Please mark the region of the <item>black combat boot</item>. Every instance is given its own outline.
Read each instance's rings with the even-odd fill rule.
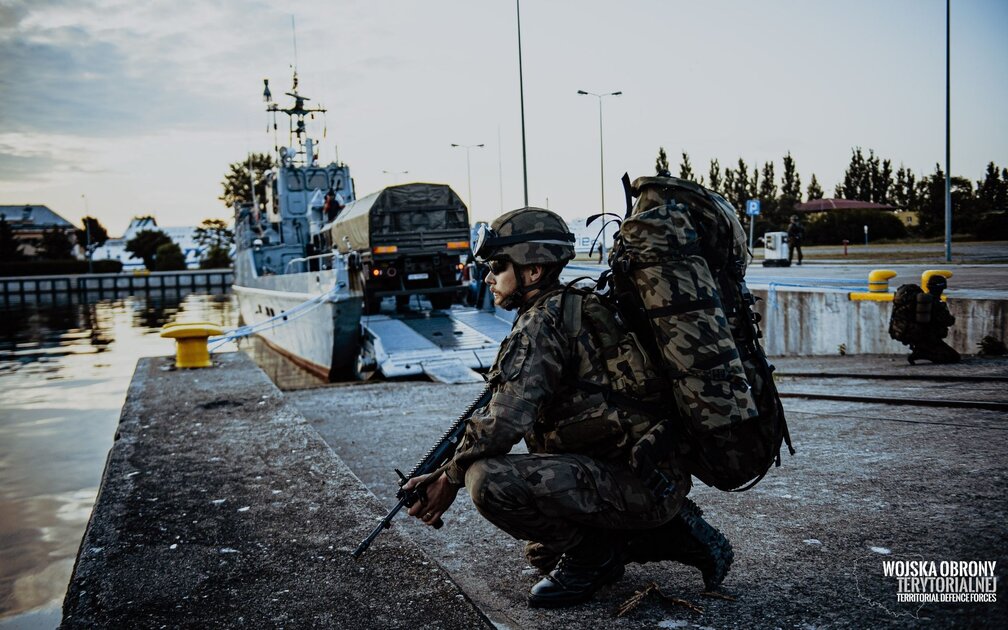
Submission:
[[[701,570],[706,590],[714,589],[722,583],[731,566],[734,556],[731,544],[725,536],[702,518],[702,510],[691,500],[686,498],[680,510],[671,521],[655,529],[631,533],[626,553],[627,561],[640,563],[667,560],[678,561]]]
[[[623,545],[616,542],[619,537],[610,531],[607,536],[598,533],[585,536],[584,540],[575,547],[564,554],[555,568],[541,580],[531,588],[528,600],[529,607],[555,608],[575,605],[589,600],[598,589],[620,579],[625,571],[622,550]]]

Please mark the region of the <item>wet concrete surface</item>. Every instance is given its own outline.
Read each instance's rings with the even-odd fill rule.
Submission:
[[[139,628],[182,627],[473,628],[488,624],[447,573],[398,528],[385,534],[383,543],[370,551],[366,562],[354,562],[349,554],[384,509],[249,358],[239,352],[214,355],[215,369],[174,371],[168,358],[142,359],[132,380],[93,514],[85,533],[64,604],[62,628],[122,627]]]
[[[784,402],[797,455],[788,457],[754,489],[742,494],[720,492],[698,483],[691,495],[734,544],[736,562],[722,589],[733,601],[703,596],[699,571],[672,563],[629,565],[625,578],[582,606],[555,612],[526,608],[525,593],[539,577],[524,561],[521,542],[509,538],[480,517],[463,492],[437,531],[400,516],[393,528],[407,534],[438,562],[497,626],[512,628],[578,628],[707,627],[724,628],[1005,627],[1005,603],[909,604],[896,601],[896,579],[882,576],[884,560],[996,560],[999,580],[1004,577],[1008,467],[1008,419],[1003,412],[884,405],[881,401],[898,396],[921,398],[937,395],[1007,401],[1004,383],[941,382],[914,378],[946,374],[1008,376],[1008,360],[969,358],[958,366],[907,365],[902,357],[860,357],[776,358],[782,391],[825,391],[878,397],[878,405],[789,398]],[[304,390],[285,394],[380,501],[390,508],[397,485],[393,467],[408,471],[479,390],[479,385],[442,385],[423,382],[380,382]],[[627,616],[615,618],[618,605],[654,581],[667,594],[702,606],[702,614],[649,598]],[[361,561],[366,564],[402,545],[401,540],[385,535]],[[786,375],[820,372],[858,374],[852,381]],[[875,381],[870,375],[895,372],[908,375],[905,381]]]

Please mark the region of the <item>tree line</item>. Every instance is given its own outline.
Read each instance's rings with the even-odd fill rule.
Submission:
[[[18,239],[5,217],[0,216],[0,263],[25,263],[35,261],[49,263],[74,261],[74,247],[75,243],[86,249],[86,257],[109,239],[107,230],[96,218],[88,216],[82,219],[82,227],[73,230],[73,236],[65,230],[54,228],[43,231],[41,238],[28,241]],[[125,244],[125,249],[135,258],[143,260],[145,268],[152,271],[186,270],[185,256],[179,245],[161,230],[141,230]],[[200,262],[200,268],[222,268],[232,265],[229,252],[233,238],[233,232],[222,219],[206,219],[196,228],[193,239],[205,250]],[[25,245],[31,245],[37,254],[30,260],[24,252]]]
[[[833,242],[860,234],[864,225],[870,225],[875,238],[935,237],[943,233],[945,206],[945,174],[937,163],[932,174],[918,176],[902,164],[894,170],[892,160],[880,157],[870,148],[866,156],[862,148],[855,146],[841,182],[834,189],[834,198],[858,200],[888,205],[903,211],[916,213],[918,223],[909,228],[890,211],[864,210],[833,212],[815,217],[806,227],[807,242]],[[747,199],[760,199],[762,212],[755,225],[757,233],[784,229],[796,205],[804,200],[822,199],[825,194],[814,172],[803,192],[801,176],[791,152],[783,156],[779,180],[774,162],[748,164],[740,157],[735,164],[723,168],[716,158],[711,160],[706,174],[697,174],[686,151],[681,154],[678,177],[705,185],[725,197],[736,209],[741,220],[749,222],[743,211]],[[966,234],[985,239],[1008,239],[1008,168],[1001,168],[990,161],[982,178],[974,182],[964,177],[954,176],[951,180],[953,230],[958,234]],[[657,174],[671,174],[666,150],[660,146],[655,165]]]

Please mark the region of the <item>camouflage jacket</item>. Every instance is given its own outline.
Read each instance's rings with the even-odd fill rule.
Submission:
[[[800,223],[790,223],[787,229],[788,238],[790,242],[800,242],[803,238],[805,230],[803,225]]]
[[[589,325],[582,326],[574,335],[568,334],[561,311],[562,289],[545,291],[520,312],[510,334],[502,343],[495,362],[487,376],[494,390],[490,402],[472,416],[454,457],[446,469],[449,481],[461,485],[469,465],[476,460],[507,454],[515,444],[524,437],[530,453],[581,453],[605,460],[628,460],[631,447],[656,421],[656,417],[609,403],[599,391],[590,391],[592,387],[622,391],[633,388],[630,382],[641,371],[640,366],[625,366],[625,355],[619,369],[628,374],[614,377],[623,382],[615,383],[604,363],[607,353],[600,350],[600,333]]]

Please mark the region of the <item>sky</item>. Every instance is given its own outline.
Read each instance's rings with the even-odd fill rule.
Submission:
[[[321,141],[320,156],[325,163],[337,157],[349,165],[358,197],[399,182],[422,181],[450,184],[470,205],[474,222],[524,205],[516,7],[512,0],[412,0],[301,2],[161,0],[0,0],[0,204],[43,203],[76,224],[86,214],[97,216],[113,235],[121,234],[132,216],[152,213],[163,226],[195,225],[204,219],[232,217],[218,197],[228,164],[275,147],[262,97],[264,77],[281,106],[296,62],[301,92],[329,110],[308,128]],[[550,208],[570,220],[598,212],[603,200],[610,211],[624,207],[619,177],[652,174],[659,145],[666,148],[674,173],[684,150],[700,174],[714,157],[725,167],[742,158],[750,165],[774,161],[779,185],[782,155],[791,151],[805,188],[814,172],[829,197],[857,145],[924,175],[945,159],[945,3],[940,0],[748,0],[524,1],[521,10],[529,204]],[[990,161],[1008,167],[1008,0],[953,0],[951,4],[952,172],[977,181]],[[604,181],[600,172],[599,100],[576,91],[624,94],[603,99]],[[485,146],[467,152],[450,144]]]

